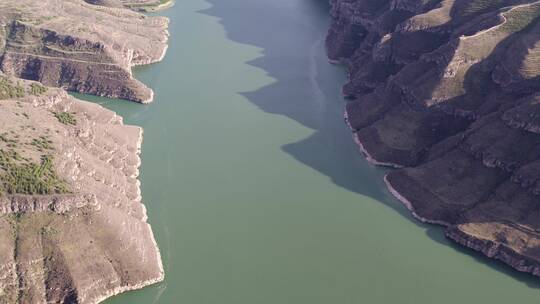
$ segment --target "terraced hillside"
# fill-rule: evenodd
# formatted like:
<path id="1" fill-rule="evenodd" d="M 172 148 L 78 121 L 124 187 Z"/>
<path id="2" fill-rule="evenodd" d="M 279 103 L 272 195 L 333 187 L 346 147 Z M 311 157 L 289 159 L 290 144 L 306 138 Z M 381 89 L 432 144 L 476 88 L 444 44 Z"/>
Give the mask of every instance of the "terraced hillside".
<path id="1" fill-rule="evenodd" d="M 455 241 L 506 263 L 518 270 L 540 275 L 540 133 L 540 0 L 332 0 L 333 23 L 327 38 L 328 53 L 331 60 L 345 64 L 350 72 L 349 82 L 343 87 L 343 93 L 351 99 L 345 110 L 345 117 L 361 150 L 373 163 L 398 168 L 386 176 L 387 187 L 421 220 L 446 226 L 447 236 Z"/>
<path id="2" fill-rule="evenodd" d="M 135 2 L 153 7 L 163 2 L 141 1 L 123 2 L 106 0 L 102 3 L 79 0 L 0 0 L 0 233 L 0 303 L 97 303 L 115 294 L 143 287 L 163 280 L 164 274 L 159 251 L 147 219 L 139 187 L 138 174 L 142 129 L 132 126 L 125 126 L 116 114 L 97 105 L 74 99 L 62 89 L 141 102 L 152 101 L 153 91 L 132 77 L 130 67 L 160 61 L 167 48 L 167 18 L 147 17 L 126 8 Z"/>
<path id="3" fill-rule="evenodd" d="M 105 298 L 123 291 L 140 288 L 163 279 L 161 260 L 150 226 L 146 222 L 145 208 L 141 203 L 138 175 L 140 145 L 142 140 L 142 129 L 123 125 L 120 117 L 100 106 L 73 99 L 63 90 L 44 87 L 40 84 L 12 78 L 0 74 L 0 244 L 0 291 L 0 303 L 97 303 Z"/>
<path id="4" fill-rule="evenodd" d="M 174 3 L 174 0 L 84 0 L 87 2 L 96 5 L 119 8 L 122 7 L 138 11 L 144 12 L 148 12 L 160 10 L 171 7 Z"/>
<path id="5" fill-rule="evenodd" d="M 168 19 L 160 17 L 148 17 L 124 8 L 109 7 L 91 4 L 81 0 L 50 0 L 44 1 L 22 0 L 8 0 L 0 2 L 0 70 L 6 74 L 26 79 L 38 81 L 48 86 L 59 87 L 72 91 L 125 99 L 140 102 L 150 102 L 153 98 L 152 90 L 134 78 L 131 73 L 131 68 L 136 65 L 149 64 L 161 60 L 166 50 L 168 35 L 167 29 Z"/>

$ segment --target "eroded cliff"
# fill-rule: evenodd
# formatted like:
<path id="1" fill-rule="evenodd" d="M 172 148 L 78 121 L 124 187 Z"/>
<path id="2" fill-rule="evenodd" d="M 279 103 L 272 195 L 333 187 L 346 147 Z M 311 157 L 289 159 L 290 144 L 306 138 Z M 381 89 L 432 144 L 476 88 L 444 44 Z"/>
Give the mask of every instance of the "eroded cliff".
<path id="1" fill-rule="evenodd" d="M 331 60 L 345 64 L 349 71 L 349 81 L 343 88 L 343 94 L 352 100 L 346 106 L 345 117 L 362 152 L 375 164 L 396 167 L 385 178 L 390 191 L 408 207 L 419 220 L 445 225 L 448 238 L 502 261 L 521 271 L 540 274 L 540 1 L 525 0 L 331 0 L 333 23 L 327 38 L 328 54 Z"/>
<path id="2" fill-rule="evenodd" d="M 120 292 L 139 288 L 162 280 L 164 275 L 159 252 L 150 227 L 146 221 L 146 213 L 141 201 L 138 177 L 139 159 L 142 131 L 139 127 L 123 125 L 120 117 L 98 105 L 76 100 L 61 89 L 46 88 L 37 83 L 11 78 L 0 74 L 0 215 L 0 269 L 4 269 L 0 278 L 0 303 L 95 303 Z"/>
<path id="3" fill-rule="evenodd" d="M 50 0 L 44 1 L 22 0 L 9 0 L 0 2 L 0 70 L 6 74 L 30 80 L 38 81 L 48 86 L 59 87 L 72 91 L 116 98 L 126 99 L 143 103 L 153 101 L 153 91 L 132 76 L 131 70 L 133 66 L 153 63 L 162 60 L 167 47 L 168 31 L 167 33 L 168 19 L 161 17 L 148 17 L 124 8 L 91 4 L 81 0 Z"/>
<path id="4" fill-rule="evenodd" d="M 168 19 L 159 17 L 148 17 L 125 8 L 134 5 L 153 7 L 168 3 L 164 1 L 116 1 L 50 0 L 44 1 L 14 0 L 0 2 L 0 232 L 0 303 L 97 303 L 115 294 L 143 287 L 163 280 L 164 274 L 160 254 L 142 204 L 138 178 L 139 172 L 142 131 L 139 127 L 122 125 L 122 118 L 98 105 L 81 101 L 69 96 L 65 90 L 126 99 L 139 102 L 150 102 L 153 96 L 152 90 L 132 77 L 131 66 L 153 63 L 161 60 L 166 51 Z"/>

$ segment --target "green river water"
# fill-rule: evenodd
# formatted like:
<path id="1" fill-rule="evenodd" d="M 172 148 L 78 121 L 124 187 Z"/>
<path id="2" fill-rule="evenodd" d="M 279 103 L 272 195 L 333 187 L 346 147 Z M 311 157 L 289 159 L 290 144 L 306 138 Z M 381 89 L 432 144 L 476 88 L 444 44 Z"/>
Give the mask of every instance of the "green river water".
<path id="1" fill-rule="evenodd" d="M 118 112 L 127 123 L 142 126 L 145 130 L 141 174 L 143 198 L 162 254 L 166 275 L 163 283 L 112 298 L 108 304 L 168 303 L 191 304 L 322 304 L 540 303 L 540 280 L 514 271 L 446 241 L 440 228 L 418 224 L 399 203 L 389 195 L 382 182 L 383 170 L 369 165 L 359 153 L 342 119 L 343 100 L 338 92 L 346 77 L 343 69 L 329 64 L 325 56 L 323 39 L 329 22 L 327 0 L 178 0 L 173 8 L 162 13 L 171 19 L 169 54 L 162 63 L 137 69 L 136 76 L 156 91 L 155 103 L 148 105 L 86 97 Z"/>

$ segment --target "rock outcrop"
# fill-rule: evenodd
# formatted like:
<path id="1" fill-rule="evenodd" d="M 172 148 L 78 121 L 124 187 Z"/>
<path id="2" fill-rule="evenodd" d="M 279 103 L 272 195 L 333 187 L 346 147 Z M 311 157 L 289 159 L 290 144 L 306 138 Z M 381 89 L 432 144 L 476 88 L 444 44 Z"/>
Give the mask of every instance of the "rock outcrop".
<path id="1" fill-rule="evenodd" d="M 174 3 L 175 0 L 83 0 L 91 4 L 117 8 L 122 7 L 142 12 L 153 12 L 171 7 Z"/>
<path id="2" fill-rule="evenodd" d="M 153 101 L 153 91 L 132 76 L 131 70 L 133 66 L 153 63 L 161 60 L 167 48 L 168 31 L 168 19 L 161 17 L 148 17 L 124 8 L 114 7 L 125 5 L 124 1 L 87 1 L 95 4 L 88 3 L 82 0 L 49 0 L 45 1 L 23 0 L 9 0 L 0 2 L 0 70 L 7 74 L 25 79 L 38 81 L 48 86 L 59 87 L 72 91 L 108 97 L 125 99 L 143 103 Z"/>
<path id="3" fill-rule="evenodd" d="M 124 291 L 140 288 L 161 281 L 164 275 L 160 254 L 147 220 L 145 208 L 142 204 L 138 178 L 139 156 L 143 133 L 139 127 L 123 125 L 120 117 L 98 105 L 74 99 L 61 89 L 46 88 L 37 83 L 8 78 L 0 73 L 0 232 L 0 303 L 97 303 L 106 298 Z"/>
<path id="4" fill-rule="evenodd" d="M 390 191 L 422 221 L 446 226 L 446 234 L 452 240 L 504 262 L 518 270 L 540 275 L 540 1 L 526 0 L 331 0 L 333 23 L 327 37 L 328 55 L 333 62 L 342 62 L 349 70 L 349 81 L 343 88 L 344 95 L 351 99 L 345 110 L 345 117 L 361 150 L 373 163 L 395 167 L 385 178 Z"/>
<path id="5" fill-rule="evenodd" d="M 0 2 L 0 232 L 0 303 L 96 303 L 121 292 L 140 288 L 163 280 L 164 274 L 160 254 L 142 203 L 138 179 L 142 131 L 139 127 L 122 125 L 122 118 L 98 105 L 77 100 L 67 94 L 65 90 L 150 103 L 153 91 L 132 77 L 131 66 L 153 63 L 162 60 L 167 47 L 168 19 L 160 17 L 149 17 L 133 11 L 169 6 L 173 1 L 149 0 L 48 0 L 44 1 L 10 0 Z"/>

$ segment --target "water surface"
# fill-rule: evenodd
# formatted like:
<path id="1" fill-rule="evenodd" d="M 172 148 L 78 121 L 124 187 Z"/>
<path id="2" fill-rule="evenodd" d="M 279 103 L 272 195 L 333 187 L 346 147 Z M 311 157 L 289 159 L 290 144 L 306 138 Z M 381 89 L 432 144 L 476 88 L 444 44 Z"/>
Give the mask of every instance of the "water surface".
<path id="1" fill-rule="evenodd" d="M 171 19 L 171 42 L 168 54 L 162 63 L 137 69 L 136 76 L 156 90 L 155 102 L 150 105 L 90 98 L 122 114 L 126 123 L 139 125 L 145 128 L 141 174 L 143 197 L 161 250 L 166 271 L 166 281 L 148 288 L 116 297 L 107 302 L 111 304 L 165 303 L 206 304 L 276 304 L 421 303 L 539 303 L 539 282 L 446 242 L 440 229 L 421 225 L 411 219 L 406 210 L 388 194 L 382 182 L 383 171 L 368 165 L 358 152 L 342 119 L 343 100 L 339 95 L 340 86 L 345 80 L 345 71 L 326 62 L 323 40 L 329 22 L 327 0 L 178 0 L 174 8 L 163 13 Z"/>

